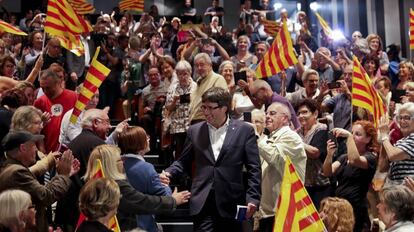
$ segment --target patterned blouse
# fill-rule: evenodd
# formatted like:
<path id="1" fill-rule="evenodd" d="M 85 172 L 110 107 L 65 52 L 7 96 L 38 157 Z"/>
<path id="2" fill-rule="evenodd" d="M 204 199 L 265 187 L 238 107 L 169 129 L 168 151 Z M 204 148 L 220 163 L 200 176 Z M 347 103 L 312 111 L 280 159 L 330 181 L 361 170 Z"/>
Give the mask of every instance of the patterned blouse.
<path id="1" fill-rule="evenodd" d="M 169 130 L 170 134 L 182 133 L 186 132 L 189 126 L 190 122 L 189 118 L 190 108 L 190 103 L 180 103 L 180 100 L 177 100 L 175 109 L 171 112 L 169 112 L 169 117 L 165 120 L 170 121 Z M 197 88 L 197 84 L 191 79 L 191 84 L 187 87 L 183 87 L 177 82 L 170 86 L 167 96 L 166 101 L 166 105 L 170 105 L 173 102 L 174 96 L 187 94 L 191 94 Z"/>

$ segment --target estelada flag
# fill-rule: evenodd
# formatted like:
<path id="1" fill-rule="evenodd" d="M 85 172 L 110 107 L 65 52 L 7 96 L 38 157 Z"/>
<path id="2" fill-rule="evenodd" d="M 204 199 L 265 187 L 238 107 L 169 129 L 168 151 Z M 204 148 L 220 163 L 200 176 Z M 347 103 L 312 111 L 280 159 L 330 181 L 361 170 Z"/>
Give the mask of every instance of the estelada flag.
<path id="1" fill-rule="evenodd" d="M 12 34 L 18 35 L 22 35 L 26 36 L 27 34 L 18 28 L 2 20 L 0 20 L 0 31 L 6 32 Z"/>
<path id="2" fill-rule="evenodd" d="M 370 78 L 358 60 L 357 56 L 353 56 L 353 63 L 352 86 L 352 105 L 363 108 L 370 112 L 373 116 L 374 126 L 377 127 L 380 119 L 386 112 L 386 108 L 379 94 L 371 82 Z"/>
<path id="3" fill-rule="evenodd" d="M 282 29 L 277 35 L 272 45 L 257 66 L 256 70 L 256 74 L 257 78 L 269 77 L 278 73 L 286 69 L 291 66 L 295 65 L 298 61 L 295 54 L 293 49 L 292 40 L 288 31 L 286 22 L 283 22 Z"/>
<path id="4" fill-rule="evenodd" d="M 281 190 L 277 204 L 275 219 L 273 230 L 275 232 L 318 232 L 327 231 L 311 199 L 297 173 L 289 157 L 285 155 L 285 162 L 283 180 L 282 179 Z"/>
<path id="5" fill-rule="evenodd" d="M 105 177 L 104 171 L 102 165 L 102 163 L 100 159 L 97 159 L 94 167 L 92 171 L 93 174 L 91 179 L 96 179 L 100 178 Z M 108 226 L 112 231 L 117 232 L 121 232 L 118 221 L 116 215 L 115 215 L 109 220 L 108 225 Z M 81 213 L 79 217 L 78 222 L 76 228 L 78 228 L 82 222 L 86 219 L 85 215 L 84 215 Z"/>
<path id="6" fill-rule="evenodd" d="M 78 95 L 78 98 L 69 121 L 74 124 L 76 123 L 78 118 L 80 114 L 85 108 L 85 107 L 89 101 L 95 93 L 109 73 L 110 69 L 105 66 L 96 59 L 98 55 L 100 50 L 99 46 L 96 51 L 94 56 L 82 87 Z"/>

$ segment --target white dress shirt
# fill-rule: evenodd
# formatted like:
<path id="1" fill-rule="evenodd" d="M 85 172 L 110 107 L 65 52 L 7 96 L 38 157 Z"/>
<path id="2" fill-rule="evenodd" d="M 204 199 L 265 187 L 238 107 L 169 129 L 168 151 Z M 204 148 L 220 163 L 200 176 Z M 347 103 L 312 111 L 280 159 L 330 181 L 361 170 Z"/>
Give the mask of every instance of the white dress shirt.
<path id="1" fill-rule="evenodd" d="M 210 141 L 214 156 L 214 158 L 216 161 L 220 153 L 221 148 L 222 148 L 227 131 L 229 123 L 229 118 L 227 118 L 226 123 L 225 121 L 224 125 L 219 128 L 216 128 L 212 125 L 208 123 L 209 133 L 209 135 Z"/>

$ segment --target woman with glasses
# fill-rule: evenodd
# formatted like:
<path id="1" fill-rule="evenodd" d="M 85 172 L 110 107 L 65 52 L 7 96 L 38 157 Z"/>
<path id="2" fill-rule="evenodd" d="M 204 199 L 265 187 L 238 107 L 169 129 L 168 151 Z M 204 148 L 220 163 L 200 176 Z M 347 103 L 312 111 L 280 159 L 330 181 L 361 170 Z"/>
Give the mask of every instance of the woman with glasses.
<path id="1" fill-rule="evenodd" d="M 11 120 L 11 130 L 16 130 L 25 131 L 29 132 L 33 134 L 41 134 L 43 127 L 44 123 L 42 119 L 42 112 L 38 109 L 33 106 L 20 106 L 15 112 Z M 44 152 L 44 145 L 42 141 L 36 143 L 39 150 L 37 152 L 37 160 L 39 160 L 36 164 L 29 168 L 32 173 L 36 176 L 40 176 L 55 166 L 55 159 L 61 155 L 56 152 L 49 155 L 43 154 L 42 149 Z"/>
<path id="2" fill-rule="evenodd" d="M 379 160 L 381 169 L 386 170 L 389 168 L 389 173 L 387 181 L 387 184 L 394 185 L 402 184 L 407 177 L 414 178 L 414 107 L 414 103 L 410 102 L 404 104 L 397 110 L 396 121 L 401 131 L 403 137 L 393 145 L 390 143 L 390 135 L 389 122 L 388 118 L 384 117 L 380 120 L 379 126 L 380 140 L 382 144 L 384 153 L 382 152 Z"/>
<path id="3" fill-rule="evenodd" d="M 175 67 L 175 72 L 176 72 L 178 81 L 174 82 L 171 87 L 170 87 L 166 97 L 165 109 L 166 109 L 164 117 L 165 130 L 172 135 L 172 143 L 175 153 L 175 160 L 179 159 L 181 155 L 189 126 L 190 122 L 189 115 L 190 117 L 190 95 L 197 89 L 197 84 L 192 80 L 191 76 L 192 72 L 192 68 L 189 62 L 182 60 L 184 61 L 179 61 Z"/>
<path id="4" fill-rule="evenodd" d="M 376 170 L 377 158 L 376 154 L 379 146 L 377 140 L 377 130 L 371 121 L 360 120 L 355 122 L 352 128 L 352 133 L 344 129 L 336 128 L 332 130 L 333 137 L 328 140 L 327 147 L 327 154 L 323 166 L 323 174 L 327 177 L 335 176 L 338 182 L 335 195 L 338 197 L 343 198 L 349 201 L 353 207 L 355 218 L 355 223 L 354 232 L 358 232 L 363 230 L 370 229 L 370 221 L 368 213 L 367 193 Z M 338 152 L 336 147 L 338 146 L 336 141 L 338 137 L 346 138 L 347 154 L 339 154 L 338 158 L 333 162 L 334 153 Z"/>
<path id="5" fill-rule="evenodd" d="M 318 209 L 322 199 L 331 195 L 330 179 L 322 175 L 322 166 L 326 156 L 326 145 L 328 137 L 328 132 L 326 124 L 319 123 L 317 120 L 318 116 L 318 107 L 316 101 L 311 99 L 303 99 L 298 105 L 297 115 L 302 128 L 297 132 L 301 137 L 304 144 L 305 150 L 307 156 L 305 180 L 305 186 L 314 204 Z"/>
<path id="6" fill-rule="evenodd" d="M 6 190 L 0 194 L 0 231 L 22 232 L 23 231 L 33 231 L 36 227 L 36 211 L 34 206 L 32 203 L 30 195 L 28 193 L 21 190 Z"/>

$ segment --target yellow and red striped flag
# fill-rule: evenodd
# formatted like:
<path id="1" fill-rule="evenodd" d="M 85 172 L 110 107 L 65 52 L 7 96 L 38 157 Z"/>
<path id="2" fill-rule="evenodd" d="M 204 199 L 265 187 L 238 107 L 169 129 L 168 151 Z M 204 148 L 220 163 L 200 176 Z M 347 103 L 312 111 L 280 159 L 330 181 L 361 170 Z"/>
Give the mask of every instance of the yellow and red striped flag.
<path id="1" fill-rule="evenodd" d="M 143 12 L 144 10 L 144 0 L 121 0 L 119 4 L 120 11 L 132 11 Z"/>
<path id="2" fill-rule="evenodd" d="M 71 47 L 67 50 L 72 50 L 73 47 L 84 47 L 80 41 L 79 37 L 81 33 L 87 32 L 91 32 L 92 28 L 89 23 L 76 13 L 70 4 L 65 0 L 48 0 L 47 15 L 44 30 L 51 35 L 65 38 L 70 41 L 74 45 L 66 45 Z"/>
<path id="3" fill-rule="evenodd" d="M 257 78 L 269 77 L 278 73 L 286 69 L 291 66 L 295 65 L 298 61 L 294 52 L 291 38 L 287 28 L 286 22 L 283 22 L 282 29 L 277 35 L 272 45 L 257 66 L 256 70 L 256 74 Z"/>
<path id="4" fill-rule="evenodd" d="M 370 78 L 358 60 L 357 56 L 353 56 L 352 92 L 352 105 L 363 108 L 370 112 L 373 116 L 374 126 L 377 127 L 380 119 L 386 112 L 386 108 L 379 94 L 371 82 Z"/>
<path id="5" fill-rule="evenodd" d="M 262 19 L 261 22 L 264 27 L 264 31 L 270 36 L 275 37 L 280 30 L 281 28 L 280 24 L 278 22 L 270 20 Z"/>
<path id="6" fill-rule="evenodd" d="M 69 4 L 72 6 L 76 13 L 82 15 L 86 14 L 90 14 L 94 13 L 95 9 L 93 5 L 85 0 L 68 0 Z"/>
<path id="7" fill-rule="evenodd" d="M 330 37 L 332 36 L 332 32 L 333 32 L 329 25 L 323 18 L 323 17 L 316 12 L 315 11 L 315 15 L 316 15 L 319 22 L 326 36 Z"/>
<path id="8" fill-rule="evenodd" d="M 410 49 L 414 50 L 414 11 L 411 7 L 410 9 L 409 24 L 410 43 L 409 41 L 410 45 Z"/>
<path id="9" fill-rule="evenodd" d="M 71 52 L 78 56 L 80 56 L 84 54 L 84 49 L 83 45 L 80 40 L 78 36 L 77 38 L 77 42 L 75 43 L 64 37 L 60 36 L 54 36 L 60 41 L 60 45 Z M 81 45 L 83 46 L 80 46 Z"/>
<path id="10" fill-rule="evenodd" d="M 84 110 L 86 105 L 95 93 L 109 73 L 110 69 L 105 66 L 96 59 L 98 55 L 100 50 L 99 46 L 96 51 L 94 56 L 82 87 L 78 95 L 78 98 L 69 121 L 74 124 L 77 122 L 77 119 L 82 111 Z"/>
<path id="11" fill-rule="evenodd" d="M 2 20 L 0 20 L 0 31 L 5 32 L 12 34 L 18 35 L 22 35 L 26 36 L 27 34 L 18 28 Z"/>
<path id="12" fill-rule="evenodd" d="M 278 200 L 275 218 L 275 222 L 273 228 L 273 232 L 319 232 L 326 231 L 325 227 L 313 203 L 288 156 L 285 156 L 285 162 L 284 173 L 281 187 L 281 191 Z"/>
<path id="13" fill-rule="evenodd" d="M 93 174 L 91 179 L 96 179 L 100 178 L 105 177 L 104 172 L 102 165 L 102 163 L 100 159 L 97 159 L 95 165 L 94 170 L 91 172 L 95 174 Z M 118 221 L 116 215 L 114 215 L 108 222 L 108 227 L 114 232 L 121 232 Z M 76 228 L 78 228 L 82 222 L 87 218 L 81 213 L 78 220 Z"/>

